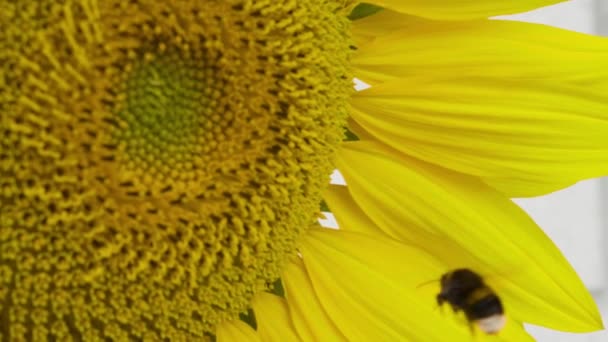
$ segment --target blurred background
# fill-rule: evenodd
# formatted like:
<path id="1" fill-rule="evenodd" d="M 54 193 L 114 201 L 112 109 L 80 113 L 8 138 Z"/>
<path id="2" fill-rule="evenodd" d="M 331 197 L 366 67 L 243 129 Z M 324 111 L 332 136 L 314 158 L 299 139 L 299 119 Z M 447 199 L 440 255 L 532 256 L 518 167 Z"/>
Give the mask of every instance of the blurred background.
<path id="1" fill-rule="evenodd" d="M 608 179 L 583 181 L 570 188 L 539 198 L 514 200 L 525 209 L 561 250 L 577 271 L 593 295 L 603 315 L 604 324 L 608 326 L 608 248 L 608 211 L 603 208 L 608 208 Z M 608 36 L 608 0 L 572 0 L 567 2 L 526 13 L 504 18 L 545 24 L 591 34 Z M 608 331 L 583 334 L 562 333 L 530 325 L 526 329 L 540 342 L 591 342 L 608 341 Z"/>

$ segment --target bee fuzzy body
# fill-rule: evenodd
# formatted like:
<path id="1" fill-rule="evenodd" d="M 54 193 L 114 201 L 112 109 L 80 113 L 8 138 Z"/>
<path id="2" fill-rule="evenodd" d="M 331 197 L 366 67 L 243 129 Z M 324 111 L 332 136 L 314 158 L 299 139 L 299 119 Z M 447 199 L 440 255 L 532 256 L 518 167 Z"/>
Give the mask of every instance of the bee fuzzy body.
<path id="1" fill-rule="evenodd" d="M 455 312 L 463 312 L 472 328 L 474 323 L 480 330 L 488 334 L 496 334 L 505 326 L 506 320 L 503 307 L 499 297 L 496 294 L 489 286 L 485 284 L 481 276 L 469 269 L 464 268 L 454 270 L 443 275 L 440 281 L 441 291 L 436 297 L 438 305 L 449 304 Z"/>

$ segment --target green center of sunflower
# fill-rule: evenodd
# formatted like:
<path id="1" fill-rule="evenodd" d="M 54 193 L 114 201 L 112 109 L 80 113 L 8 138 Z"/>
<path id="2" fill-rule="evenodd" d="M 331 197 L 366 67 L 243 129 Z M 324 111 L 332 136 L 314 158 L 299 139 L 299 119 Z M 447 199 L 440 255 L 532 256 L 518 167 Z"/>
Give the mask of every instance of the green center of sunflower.
<path id="1" fill-rule="evenodd" d="M 0 159 L 0 337 L 10 340 L 92 340 L 102 337 L 119 341 L 134 339 L 200 340 L 213 334 L 218 323 L 246 311 L 254 294 L 265 290 L 279 277 L 285 261 L 296 255 L 299 236 L 316 221 L 322 191 L 332 170 L 332 156 L 342 137 L 351 85 L 347 64 L 349 53 L 348 21 L 342 13 L 342 1 L 146 1 L 0 1 L 0 8 L 8 8 L 0 25 L 1 94 Z"/>
<path id="2" fill-rule="evenodd" d="M 130 73 L 124 83 L 123 93 L 126 97 L 118 116 L 127 127 L 116 133 L 117 142 L 124 142 L 129 160 L 135 163 L 149 174 L 161 172 L 164 168 L 177 171 L 175 177 L 185 177 L 193 170 L 195 157 L 204 154 L 203 148 L 213 141 L 213 136 L 205 140 L 205 132 L 212 132 L 213 121 L 220 118 L 213 116 L 213 91 L 220 95 L 221 81 L 214 79 L 213 72 L 203 59 L 185 59 L 178 53 L 167 53 L 159 56 L 150 57 L 155 59 L 138 63 Z"/>

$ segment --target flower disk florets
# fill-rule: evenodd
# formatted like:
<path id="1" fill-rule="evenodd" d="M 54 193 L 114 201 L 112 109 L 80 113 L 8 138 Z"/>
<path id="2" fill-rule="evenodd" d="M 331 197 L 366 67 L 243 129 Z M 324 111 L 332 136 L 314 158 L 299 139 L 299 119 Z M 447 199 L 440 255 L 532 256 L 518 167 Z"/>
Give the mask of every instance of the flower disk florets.
<path id="1" fill-rule="evenodd" d="M 13 341 L 30 340 L 176 340 L 189 341 L 212 335 L 217 324 L 246 310 L 253 295 L 277 278 L 285 261 L 295 254 L 299 235 L 316 220 L 321 193 L 332 169 L 332 156 L 342 137 L 351 85 L 347 63 L 349 52 L 348 23 L 339 12 L 339 1 L 210 1 L 93 1 L 0 1 L 0 282 L 0 337 Z"/>

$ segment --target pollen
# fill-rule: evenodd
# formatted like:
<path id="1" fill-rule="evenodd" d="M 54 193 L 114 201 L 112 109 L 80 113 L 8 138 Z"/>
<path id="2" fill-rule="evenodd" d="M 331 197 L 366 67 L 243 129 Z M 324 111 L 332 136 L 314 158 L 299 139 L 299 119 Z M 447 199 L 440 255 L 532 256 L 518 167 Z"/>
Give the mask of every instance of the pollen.
<path id="1" fill-rule="evenodd" d="M 127 340 L 211 340 L 217 324 L 247 310 L 254 295 L 269 288 L 288 259 L 296 255 L 300 235 L 316 222 L 321 195 L 333 167 L 333 157 L 343 136 L 351 91 L 349 23 L 342 13 L 343 1 L 316 0 L 120 1 L 75 0 L 55 1 L 0 0 L 0 340 L 14 341 Z"/>

